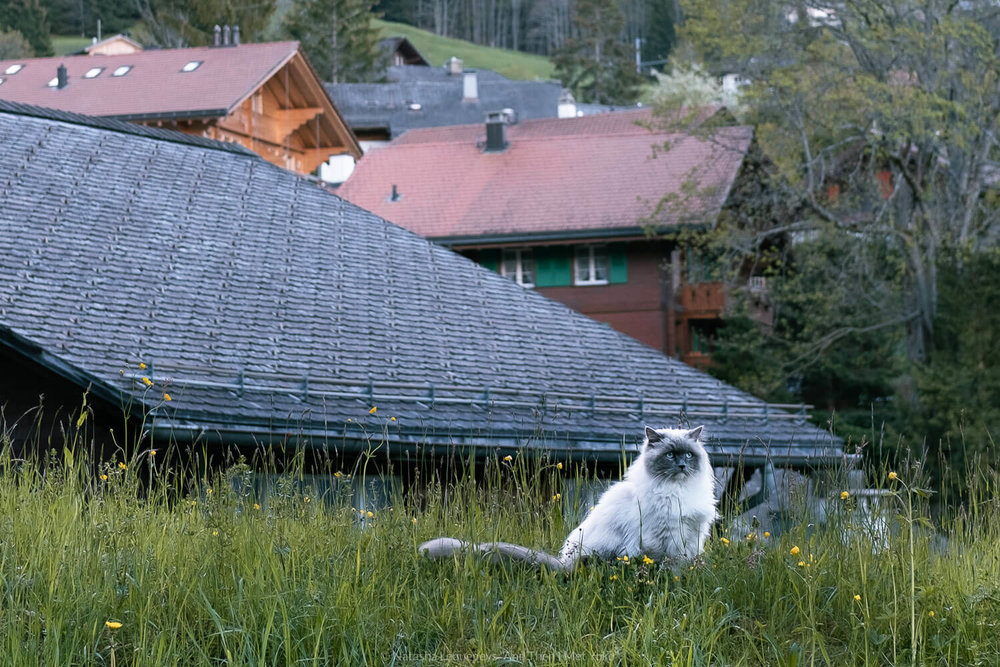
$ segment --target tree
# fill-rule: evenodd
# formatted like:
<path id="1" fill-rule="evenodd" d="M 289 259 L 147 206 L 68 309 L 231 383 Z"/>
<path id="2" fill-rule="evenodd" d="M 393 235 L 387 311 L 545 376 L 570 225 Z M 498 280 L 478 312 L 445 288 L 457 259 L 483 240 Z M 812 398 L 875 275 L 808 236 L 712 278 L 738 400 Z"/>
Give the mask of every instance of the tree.
<path id="1" fill-rule="evenodd" d="M 213 43 L 215 25 L 239 26 L 242 38 L 248 41 L 258 40 L 267 28 L 269 19 L 277 7 L 277 0 L 256 0 L 252 2 L 241 2 L 237 0 L 135 0 L 137 9 L 152 42 L 165 48 L 206 45 Z"/>
<path id="2" fill-rule="evenodd" d="M 0 0 L 0 31 L 17 31 L 31 46 L 34 56 L 47 56 L 53 53 L 50 38 L 46 12 L 38 0 Z"/>
<path id="3" fill-rule="evenodd" d="M 0 60 L 31 57 L 32 53 L 31 46 L 19 31 L 13 31 L 0 32 Z"/>
<path id="4" fill-rule="evenodd" d="M 744 97 L 761 146 L 775 161 L 777 184 L 797 214 L 777 231 L 815 232 L 825 227 L 856 241 L 859 247 L 881 246 L 899 271 L 875 293 L 856 291 L 856 299 L 869 302 L 872 327 L 906 326 L 906 357 L 917 365 L 926 362 L 932 349 L 937 301 L 937 260 L 949 248 L 981 249 L 996 243 L 1000 230 L 1000 214 L 986 202 L 995 185 L 990 175 L 997 150 L 997 120 L 1000 109 L 1000 16 L 987 1 L 960 3 L 931 0 L 846 0 L 831 9 L 829 3 L 784 5 L 758 0 L 696 0 L 688 4 L 684 28 L 687 37 L 715 71 L 735 74 L 751 82 Z M 872 252 L 860 252 L 855 276 L 875 275 Z M 825 342 L 853 332 L 834 323 Z"/>
<path id="5" fill-rule="evenodd" d="M 553 56 L 557 75 L 565 86 L 571 90 L 578 100 L 590 103 L 613 104 L 629 104 L 634 102 L 642 79 L 635 69 L 634 54 L 630 46 L 623 41 L 624 15 L 616 3 L 599 0 L 577 0 L 571 11 L 572 35 Z"/>
<path id="6" fill-rule="evenodd" d="M 123 2 L 119 0 L 41 0 L 41 4 L 46 10 L 52 33 L 59 35 L 77 34 L 83 36 L 92 36 L 97 34 L 97 20 L 101 21 L 102 35 L 110 35 L 130 29 L 140 17 L 137 7 L 133 2 Z"/>
<path id="7" fill-rule="evenodd" d="M 292 37 L 300 41 L 305 52 L 323 80 L 330 82 L 360 82 L 371 81 L 377 76 L 376 65 L 378 58 L 378 33 L 372 22 L 371 0 L 295 0 L 291 10 L 286 17 L 285 28 Z"/>
<path id="8" fill-rule="evenodd" d="M 667 59 L 670 55 L 676 40 L 675 26 L 676 20 L 676 0 L 652 0 L 649 4 L 645 36 L 642 45 L 642 58 L 646 61 Z"/>

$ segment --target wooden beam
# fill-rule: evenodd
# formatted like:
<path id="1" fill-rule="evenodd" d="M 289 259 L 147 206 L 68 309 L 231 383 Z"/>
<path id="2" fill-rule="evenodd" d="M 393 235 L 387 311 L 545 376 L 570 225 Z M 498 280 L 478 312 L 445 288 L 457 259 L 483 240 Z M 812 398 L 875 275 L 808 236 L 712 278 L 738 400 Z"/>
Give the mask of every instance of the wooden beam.
<path id="1" fill-rule="evenodd" d="M 350 154 L 351 152 L 346 146 L 327 146 L 305 150 L 297 156 L 299 161 L 299 172 L 305 174 L 309 174 L 321 164 L 325 162 L 333 155 Z"/>
<path id="2" fill-rule="evenodd" d="M 266 114 L 255 116 L 254 121 L 255 134 L 264 140 L 276 144 L 282 144 L 292 132 L 322 113 L 323 109 L 319 107 L 297 108 L 273 110 Z"/>

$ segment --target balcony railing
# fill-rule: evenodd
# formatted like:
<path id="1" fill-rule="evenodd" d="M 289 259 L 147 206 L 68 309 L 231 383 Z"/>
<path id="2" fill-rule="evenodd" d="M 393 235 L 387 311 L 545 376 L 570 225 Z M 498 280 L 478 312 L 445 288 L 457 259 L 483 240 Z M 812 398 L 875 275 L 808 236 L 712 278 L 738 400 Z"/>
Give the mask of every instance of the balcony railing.
<path id="1" fill-rule="evenodd" d="M 685 318 L 716 318 L 721 316 L 726 304 L 726 291 L 723 282 L 702 282 L 704 283 L 685 284 L 680 287 L 679 302 Z"/>

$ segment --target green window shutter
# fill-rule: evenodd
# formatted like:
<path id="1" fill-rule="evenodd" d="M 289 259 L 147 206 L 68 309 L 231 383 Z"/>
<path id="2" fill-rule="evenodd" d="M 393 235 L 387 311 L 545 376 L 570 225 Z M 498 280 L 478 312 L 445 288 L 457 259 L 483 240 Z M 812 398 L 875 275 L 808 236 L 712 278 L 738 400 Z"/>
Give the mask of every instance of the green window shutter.
<path id="1" fill-rule="evenodd" d="M 533 249 L 536 273 L 535 283 L 536 287 L 547 287 L 568 286 L 572 284 L 572 257 L 570 248 L 566 246 L 554 246 L 550 247 L 542 247 Z"/>
<path id="2" fill-rule="evenodd" d="M 609 284 L 622 284 L 627 283 L 627 263 L 626 246 L 623 244 L 614 244 L 609 247 Z"/>
<path id="3" fill-rule="evenodd" d="M 496 249 L 487 249 L 480 251 L 478 261 L 480 265 L 497 273 L 499 265 L 499 260 L 500 252 Z"/>

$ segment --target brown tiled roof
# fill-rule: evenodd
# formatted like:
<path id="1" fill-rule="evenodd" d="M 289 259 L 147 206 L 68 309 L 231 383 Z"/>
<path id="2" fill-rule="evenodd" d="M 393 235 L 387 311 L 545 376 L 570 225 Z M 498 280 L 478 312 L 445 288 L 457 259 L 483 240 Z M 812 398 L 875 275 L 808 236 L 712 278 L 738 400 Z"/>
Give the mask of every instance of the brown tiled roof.
<path id="1" fill-rule="evenodd" d="M 752 139 L 752 127 L 724 127 L 708 139 L 685 134 L 652 132 L 641 124 L 651 119 L 649 110 L 560 119 L 531 120 L 507 127 L 508 148 L 500 153 L 484 153 L 485 125 L 472 125 L 411 130 L 391 144 L 367 154 L 337 194 L 425 237 L 444 240 L 564 233 L 638 230 L 663 197 L 675 196 L 681 203 L 669 206 L 656 219 L 657 225 L 712 224 L 723 205 Z M 395 201 L 390 200 L 394 185 L 399 196 Z"/>
<path id="2" fill-rule="evenodd" d="M 95 116 L 113 116 L 131 118 L 182 117 L 206 117 L 222 115 L 244 99 L 294 56 L 298 49 L 298 42 L 288 41 L 224 47 L 202 47 L 156 50 L 121 55 L 101 56 L 83 55 L 26 59 L 0 60 L 0 99 Z M 48 86 L 48 82 L 56 77 L 59 64 L 66 65 L 69 85 L 61 89 Z M 183 72 L 182 68 L 191 61 L 203 61 L 193 72 Z M 111 75 L 119 66 L 132 66 L 126 75 L 117 77 Z M 98 76 L 88 79 L 83 74 L 95 67 L 104 67 Z M 8 67 L 18 64 L 24 65 L 15 75 L 4 74 Z"/>

